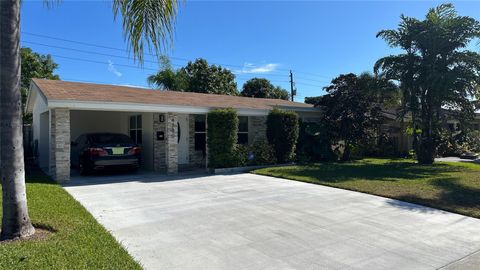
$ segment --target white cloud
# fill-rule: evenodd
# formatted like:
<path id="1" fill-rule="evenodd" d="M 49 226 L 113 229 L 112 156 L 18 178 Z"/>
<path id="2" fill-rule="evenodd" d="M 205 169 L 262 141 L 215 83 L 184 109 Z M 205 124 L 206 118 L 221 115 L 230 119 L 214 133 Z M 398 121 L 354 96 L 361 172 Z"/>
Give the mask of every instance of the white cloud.
<path id="1" fill-rule="evenodd" d="M 271 63 L 264 64 L 260 65 L 256 65 L 252 63 L 244 63 L 243 67 L 241 70 L 237 70 L 233 73 L 240 74 L 245 74 L 264 73 L 269 73 L 275 71 L 279 66 L 279 64 Z"/>
<path id="2" fill-rule="evenodd" d="M 122 75 L 122 73 L 118 71 L 115 67 L 113 62 L 110 60 L 108 60 L 108 71 L 118 77 L 121 77 Z"/>

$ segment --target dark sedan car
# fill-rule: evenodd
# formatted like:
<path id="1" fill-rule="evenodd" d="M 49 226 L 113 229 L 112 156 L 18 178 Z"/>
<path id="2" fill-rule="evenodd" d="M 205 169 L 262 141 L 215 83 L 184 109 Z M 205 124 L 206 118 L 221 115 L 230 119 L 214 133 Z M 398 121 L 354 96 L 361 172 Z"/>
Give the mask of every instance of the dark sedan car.
<path id="1" fill-rule="evenodd" d="M 81 174 L 88 174 L 94 171 L 109 168 L 113 168 L 137 170 L 140 164 L 141 148 L 130 139 L 127 135 L 114 133 L 91 133 L 81 135 L 72 143 L 71 158 L 72 167 L 76 167 L 80 169 Z"/>

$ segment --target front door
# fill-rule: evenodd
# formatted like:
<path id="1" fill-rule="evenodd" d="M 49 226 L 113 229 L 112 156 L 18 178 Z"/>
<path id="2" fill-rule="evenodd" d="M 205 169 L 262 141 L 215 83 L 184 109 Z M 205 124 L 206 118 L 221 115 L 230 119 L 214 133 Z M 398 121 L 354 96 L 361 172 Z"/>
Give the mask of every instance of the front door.
<path id="1" fill-rule="evenodd" d="M 185 115 L 181 114 L 179 115 L 178 116 L 178 164 L 188 164 L 189 162 L 189 115 Z"/>

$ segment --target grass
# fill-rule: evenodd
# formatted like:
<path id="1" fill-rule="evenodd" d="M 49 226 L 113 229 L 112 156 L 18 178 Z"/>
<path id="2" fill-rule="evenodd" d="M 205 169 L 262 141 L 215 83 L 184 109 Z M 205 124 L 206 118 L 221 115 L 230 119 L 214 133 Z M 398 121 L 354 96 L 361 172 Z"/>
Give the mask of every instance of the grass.
<path id="1" fill-rule="evenodd" d="M 38 172 L 33 175 L 27 175 L 27 196 L 30 216 L 34 226 L 53 229 L 54 231 L 45 238 L 11 242 L 0 243 L 0 269 L 141 269 L 140 265 L 133 260 L 130 256 L 102 226 L 75 200 L 61 187 L 53 182 L 46 176 Z"/>
<path id="2" fill-rule="evenodd" d="M 471 163 L 439 162 L 432 165 L 418 165 L 413 160 L 397 159 L 365 159 L 346 163 L 329 163 L 267 168 L 254 171 L 254 173 L 340 188 L 362 192 L 424 205 L 473 217 L 480 218 L 480 165 Z"/>

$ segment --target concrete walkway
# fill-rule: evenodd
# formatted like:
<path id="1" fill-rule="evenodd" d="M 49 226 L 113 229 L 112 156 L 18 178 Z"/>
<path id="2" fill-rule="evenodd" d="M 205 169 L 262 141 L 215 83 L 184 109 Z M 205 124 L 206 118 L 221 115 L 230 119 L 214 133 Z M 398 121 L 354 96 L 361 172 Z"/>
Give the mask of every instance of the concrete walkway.
<path id="1" fill-rule="evenodd" d="M 478 266 L 473 260 L 480 249 L 480 220 L 403 202 L 355 192 L 269 177 L 246 174 L 237 175 L 193 176 L 170 179 L 161 176 L 151 175 L 75 178 L 65 188 L 92 213 L 94 217 L 108 229 L 146 269 L 436 269 L 444 267 L 448 269 L 473 269 Z"/>

